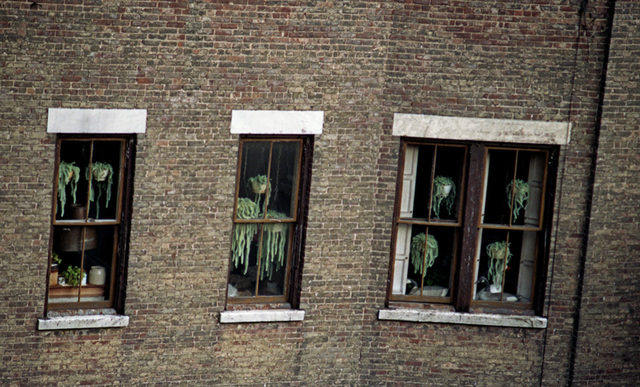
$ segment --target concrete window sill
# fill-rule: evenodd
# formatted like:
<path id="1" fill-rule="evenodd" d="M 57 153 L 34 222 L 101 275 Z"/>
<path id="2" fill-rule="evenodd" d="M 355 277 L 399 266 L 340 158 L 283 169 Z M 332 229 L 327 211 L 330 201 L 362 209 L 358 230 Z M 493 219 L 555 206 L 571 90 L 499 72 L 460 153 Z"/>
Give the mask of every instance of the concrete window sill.
<path id="1" fill-rule="evenodd" d="M 223 311 L 220 315 L 220 323 L 244 323 L 267 322 L 280 322 L 303 321 L 305 313 L 303 310 L 248 310 L 246 311 Z"/>
<path id="2" fill-rule="evenodd" d="M 38 330 L 65 330 L 80 329 L 103 328 L 109 328 L 126 327 L 129 323 L 129 316 L 119 315 L 77 315 L 75 316 L 62 316 L 43 319 L 38 319 Z"/>
<path id="3" fill-rule="evenodd" d="M 423 310 L 412 309 L 381 309 L 378 314 L 379 320 L 407 321 L 412 322 L 423 322 L 491 326 L 525 328 L 543 329 L 547 327 L 547 319 L 542 317 L 534 316 L 507 315 L 462 313 L 447 311 Z"/>

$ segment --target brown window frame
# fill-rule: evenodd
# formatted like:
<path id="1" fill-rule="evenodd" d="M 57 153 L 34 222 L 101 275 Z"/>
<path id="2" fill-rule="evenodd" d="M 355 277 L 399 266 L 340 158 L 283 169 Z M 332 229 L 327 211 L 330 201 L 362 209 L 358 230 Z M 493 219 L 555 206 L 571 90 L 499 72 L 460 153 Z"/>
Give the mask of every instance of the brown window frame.
<path id="1" fill-rule="evenodd" d="M 229 296 L 233 263 L 230 256 L 229 261 L 229 269 L 227 275 L 227 283 L 226 310 L 238 310 L 246 308 L 253 308 L 256 304 L 260 304 L 267 308 L 291 307 L 295 309 L 299 307 L 299 300 L 301 285 L 301 276 L 304 259 L 304 248 L 306 240 L 306 229 L 313 154 L 313 136 L 291 136 L 241 135 L 239 141 L 235 196 L 234 198 L 233 227 L 239 224 L 290 224 L 292 232 L 287 234 L 289 250 L 286 262 L 285 271 L 284 294 L 275 296 L 257 295 L 242 297 L 233 297 Z M 271 144 L 279 142 L 296 142 L 300 144 L 298 159 L 298 178 L 296 191 L 293 196 L 292 217 L 280 220 L 274 219 L 266 219 L 264 215 L 259 219 L 240 219 L 237 215 L 237 208 L 239 196 L 240 182 L 243 169 L 242 158 L 244 145 L 249 142 L 270 142 Z M 259 228 L 258 234 L 260 238 L 263 231 Z M 260 268 L 260 262 L 257 262 L 258 272 Z"/>
<path id="2" fill-rule="evenodd" d="M 528 314 L 541 315 L 545 289 L 554 198 L 558 147 L 521 144 L 502 144 L 485 142 L 444 141 L 424 139 L 403 138 L 401 142 L 393 226 L 386 306 L 405 307 L 418 305 L 430 309 L 451 309 L 461 312 L 480 312 Z M 467 148 L 460 192 L 460 223 L 450 225 L 459 228 L 451 270 L 450 291 L 448 297 L 411 296 L 402 294 L 393 294 L 396 247 L 398 243 L 398 229 L 400 224 L 409 224 L 427 226 L 444 226 L 440 223 L 428 219 L 418 220 L 402 218 L 400 209 L 402 197 L 404 167 L 406 160 L 406 148 L 408 144 L 435 146 L 462 146 Z M 528 228 L 512 225 L 510 220 L 507 227 L 481 223 L 485 186 L 485 168 L 488 168 L 487 157 L 489 150 L 504 150 L 534 152 L 542 152 L 546 153 L 539 223 L 538 227 Z M 533 288 L 530 302 L 499 302 L 474 300 L 473 296 L 476 285 L 476 256 L 478 249 L 480 230 L 493 228 L 508 231 L 535 231 L 537 235 L 533 278 L 531 284 Z"/>
<path id="3" fill-rule="evenodd" d="M 47 284 L 45 296 L 45 317 L 49 311 L 92 309 L 97 308 L 113 308 L 119 313 L 123 313 L 125 296 L 132 207 L 134 166 L 136 142 L 136 135 L 69 135 L 59 134 L 56 140 L 55 163 L 53 184 L 52 211 L 48 257 Z M 117 192 L 112 192 L 112 200 L 115 207 L 115 218 L 107 220 L 96 220 L 89 218 L 90 214 L 84 213 L 84 219 L 75 219 L 69 220 L 57 219 L 58 207 L 58 176 L 63 142 L 91 142 L 92 144 L 105 141 L 116 142 L 121 142 L 120 171 L 114 173 L 119 173 L 119 181 Z M 85 301 L 53 303 L 49 301 L 52 271 L 54 244 L 54 230 L 58 227 L 82 227 L 82 239 L 80 254 L 80 267 L 88 274 L 90 268 L 84 268 L 85 243 L 87 230 L 92 228 L 113 227 L 114 231 L 110 274 L 107 278 L 109 293 L 104 301 Z M 78 300 L 82 297 L 82 285 L 79 289 Z"/>

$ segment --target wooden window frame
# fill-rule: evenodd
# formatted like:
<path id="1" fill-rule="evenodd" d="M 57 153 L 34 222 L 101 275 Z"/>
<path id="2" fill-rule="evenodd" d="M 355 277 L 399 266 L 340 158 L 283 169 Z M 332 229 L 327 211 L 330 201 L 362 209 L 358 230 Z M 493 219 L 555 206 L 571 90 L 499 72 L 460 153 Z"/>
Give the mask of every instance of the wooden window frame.
<path id="1" fill-rule="evenodd" d="M 52 211 L 48 255 L 47 285 L 45 295 L 45 316 L 50 311 L 91 309 L 100 308 L 113 308 L 119 313 L 124 313 L 129 244 L 131 223 L 131 214 L 133 195 L 133 183 L 136 142 L 136 134 L 118 134 L 114 135 L 100 134 L 95 135 L 79 134 L 75 135 L 67 134 L 58 134 L 56 141 L 55 162 L 53 186 Z M 84 220 L 60 220 L 55 218 L 58 211 L 58 176 L 63 142 L 84 142 L 92 143 L 108 141 L 121 142 L 120 173 L 117 195 L 115 219 L 95 221 L 90 221 L 86 213 Z M 54 229 L 61 226 L 77 226 L 82 227 L 82 247 L 80 254 L 84 256 L 84 238 L 87 228 L 114 227 L 114 237 L 111 266 L 111 275 L 106 278 L 109 283 L 109 291 L 108 298 L 103 301 L 88 301 L 53 303 L 49 301 L 51 269 L 54 247 Z M 82 286 L 77 297 L 82 297 Z M 81 259 L 81 265 L 84 265 L 84 259 Z M 88 274 L 90 268 L 84 268 Z"/>
<path id="2" fill-rule="evenodd" d="M 287 236 L 290 247 L 285 268 L 285 277 L 284 294 L 280 296 L 268 296 L 230 297 L 228 291 L 230 282 L 232 263 L 230 257 L 227 275 L 227 281 L 226 310 L 254 309 L 256 304 L 260 304 L 268 309 L 286 307 L 297 309 L 299 304 L 304 258 L 304 248 L 306 240 L 306 227 L 308 215 L 308 206 L 311 177 L 314 136 L 301 136 L 279 135 L 275 136 L 263 135 L 241 135 L 239 144 L 235 194 L 234 201 L 233 225 L 251 223 L 263 224 L 270 223 L 283 223 L 292 225 L 292 232 Z M 242 153 L 245 142 L 258 142 L 260 141 L 273 143 L 285 141 L 298 142 L 300 146 L 299 150 L 297 191 L 294 198 L 292 219 L 277 220 L 257 219 L 237 219 L 237 204 L 239 196 L 240 181 L 242 168 Z"/>
<path id="3" fill-rule="evenodd" d="M 459 312 L 483 312 L 531 315 L 542 315 L 549 251 L 549 244 L 557 168 L 557 158 L 559 147 L 555 146 L 514 144 L 507 145 L 488 142 L 446 141 L 425 139 L 403 138 L 400 145 L 400 153 L 392 235 L 391 254 L 386 302 L 386 307 L 393 306 L 397 307 L 421 305 L 428 309 L 446 309 L 451 308 Z M 404 164 L 407 144 L 447 146 L 467 146 L 467 152 L 462 186 L 460 190 L 462 203 L 458 239 L 456 243 L 456 255 L 453 260 L 451 290 L 448 298 L 420 297 L 392 294 L 394 277 L 396 249 L 399 225 L 404 223 L 421 224 L 421 222 L 408 221 L 400 218 L 400 202 L 402 197 Z M 480 301 L 474 300 L 476 252 L 478 248 L 480 229 L 494 227 L 481 222 L 483 202 L 485 168 L 488 168 L 487 155 L 490 149 L 505 150 L 546 152 L 546 157 L 541 202 L 539 227 L 535 229 L 515 226 L 495 228 L 518 231 L 536 231 L 538 235 L 535 256 L 532 299 L 529 303 Z"/>

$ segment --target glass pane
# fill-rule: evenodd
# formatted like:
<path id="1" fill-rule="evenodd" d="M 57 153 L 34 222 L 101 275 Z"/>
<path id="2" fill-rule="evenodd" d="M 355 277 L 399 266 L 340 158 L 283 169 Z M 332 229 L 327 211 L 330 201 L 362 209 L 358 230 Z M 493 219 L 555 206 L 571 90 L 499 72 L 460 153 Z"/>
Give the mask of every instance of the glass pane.
<path id="1" fill-rule="evenodd" d="M 93 162 L 85 167 L 85 179 L 90 182 L 90 191 L 89 198 L 90 202 L 89 211 L 89 218 L 93 219 L 110 220 L 115 220 L 117 217 L 118 199 L 123 142 L 119 141 L 93 141 Z"/>
<path id="2" fill-rule="evenodd" d="M 263 225 L 260 273 L 259 295 L 265 296 L 284 295 L 286 276 L 287 258 L 289 254 L 289 236 L 292 225 L 288 223 L 272 223 Z"/>
<path id="3" fill-rule="evenodd" d="M 411 238 L 405 240 L 409 245 L 407 249 L 402 249 L 408 253 L 407 262 L 406 285 L 404 294 L 415 296 L 444 297 L 450 296 L 452 265 L 454 255 L 455 237 L 455 229 L 447 227 L 430 227 L 413 225 L 411 229 Z M 395 258 L 402 259 L 402 255 Z"/>
<path id="4" fill-rule="evenodd" d="M 530 303 L 532 294 L 532 286 L 537 239 L 537 232 L 509 231 L 484 229 L 482 233 L 480 248 L 478 252 L 479 262 L 477 262 L 476 291 L 474 299 L 480 301 L 517 302 Z"/>
<path id="5" fill-rule="evenodd" d="M 459 199 L 465 156 L 465 148 L 457 147 L 448 147 L 438 146 L 436 149 L 436 163 L 431 200 L 432 206 L 431 217 L 437 220 L 449 220 L 456 221 L 459 216 Z"/>
<path id="6" fill-rule="evenodd" d="M 299 162 L 300 142 L 277 142 L 273 143 L 270 176 L 271 187 L 269 195 L 267 218 L 271 219 L 294 218 L 294 208 L 296 201 L 296 197 L 299 169 Z"/>
<path id="7" fill-rule="evenodd" d="M 90 227 L 76 226 L 69 227 L 63 226 L 54 226 L 54 234 L 53 263 L 51 268 L 49 298 L 49 303 L 75 303 L 79 301 L 108 301 L 112 282 L 113 257 L 115 241 L 115 226 Z"/>
<path id="8" fill-rule="evenodd" d="M 510 197 L 507 196 L 507 187 L 513 181 L 516 157 L 516 151 L 510 150 L 497 150 L 493 149 L 488 152 L 487 160 L 488 166 L 488 172 L 485 178 L 485 189 L 483 215 L 483 223 L 488 224 L 498 224 L 509 225 L 511 210 L 511 205 Z"/>
<path id="9" fill-rule="evenodd" d="M 237 213 L 236 215 L 238 219 L 258 219 L 263 218 L 265 203 L 269 189 L 268 178 L 271 143 L 264 141 L 244 141 L 242 146 L 240 178 L 238 185 L 238 196 Z"/>
<path id="10" fill-rule="evenodd" d="M 86 212 L 88 196 L 88 185 L 85 176 L 91 153 L 91 142 L 87 141 L 73 141 L 69 140 L 60 142 L 60 161 L 58 167 L 57 195 L 56 206 L 56 220 L 84 220 L 86 216 Z"/>
<path id="11" fill-rule="evenodd" d="M 255 223 L 234 224 L 232 243 L 232 248 L 229 283 L 228 290 L 229 297 L 245 297 L 254 296 L 258 275 L 257 259 L 258 249 L 258 232 L 260 225 Z"/>

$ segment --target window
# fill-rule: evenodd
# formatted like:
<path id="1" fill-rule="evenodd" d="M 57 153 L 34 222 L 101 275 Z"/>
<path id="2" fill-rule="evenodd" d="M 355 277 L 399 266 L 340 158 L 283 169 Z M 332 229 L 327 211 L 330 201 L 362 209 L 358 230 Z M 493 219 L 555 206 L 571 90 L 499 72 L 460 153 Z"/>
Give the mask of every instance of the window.
<path id="1" fill-rule="evenodd" d="M 123 300 L 122 292 L 130 219 L 130 211 L 132 164 L 135 139 L 131 136 L 98 136 L 78 137 L 61 135 L 57 141 L 55 172 L 55 181 L 50 258 L 49 283 L 47 297 L 47 310 L 90 308 L 121 308 Z"/>
<path id="2" fill-rule="evenodd" d="M 553 174 L 549 167 L 555 155 L 555 148 L 549 147 L 500 146 L 483 143 L 453 143 L 405 140 L 402 144 L 401 172 L 394 227 L 394 250 L 390 301 L 423 302 L 434 304 L 451 304 L 459 311 L 468 311 L 470 307 L 479 308 L 539 309 L 541 303 L 547 251 L 545 243 L 548 239 L 550 182 Z"/>
<path id="3" fill-rule="evenodd" d="M 313 138 L 309 136 L 301 137 L 255 137 L 247 136 L 240 139 L 240 145 L 231 248 L 230 267 L 228 282 L 228 302 L 232 304 L 245 303 L 289 303 L 296 307 L 301 268 L 304 239 L 304 223 L 310 174 L 310 161 Z"/>

